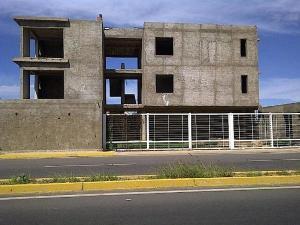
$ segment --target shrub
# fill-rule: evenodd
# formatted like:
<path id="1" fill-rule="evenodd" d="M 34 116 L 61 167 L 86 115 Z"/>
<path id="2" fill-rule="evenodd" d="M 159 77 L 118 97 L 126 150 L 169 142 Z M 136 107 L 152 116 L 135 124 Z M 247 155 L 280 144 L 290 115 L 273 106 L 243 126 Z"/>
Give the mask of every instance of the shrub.
<path id="1" fill-rule="evenodd" d="M 35 180 L 30 179 L 30 176 L 26 174 L 20 174 L 22 175 L 12 177 L 9 182 L 9 183 L 14 184 L 27 184 L 32 182 Z"/>

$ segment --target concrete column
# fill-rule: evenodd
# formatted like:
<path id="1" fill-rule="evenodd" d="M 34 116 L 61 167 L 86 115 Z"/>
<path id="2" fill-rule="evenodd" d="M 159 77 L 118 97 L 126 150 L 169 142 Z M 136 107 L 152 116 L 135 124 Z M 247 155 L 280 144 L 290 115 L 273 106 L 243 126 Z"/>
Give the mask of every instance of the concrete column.
<path id="1" fill-rule="evenodd" d="M 22 69 L 20 69 L 20 98 L 23 99 L 30 99 L 30 72 Z"/>
<path id="2" fill-rule="evenodd" d="M 29 57 L 30 55 L 30 32 L 28 28 L 21 27 L 20 30 L 21 30 L 20 39 L 21 37 L 20 44 L 20 52 L 21 50 L 20 55 L 22 57 Z"/>

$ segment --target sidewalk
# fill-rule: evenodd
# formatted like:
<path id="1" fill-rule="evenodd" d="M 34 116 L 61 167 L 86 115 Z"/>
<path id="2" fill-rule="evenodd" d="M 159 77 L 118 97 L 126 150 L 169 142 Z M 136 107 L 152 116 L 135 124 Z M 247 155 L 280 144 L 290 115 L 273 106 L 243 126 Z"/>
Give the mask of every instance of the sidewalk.
<path id="1" fill-rule="evenodd" d="M 246 154 L 269 153 L 277 154 L 288 153 L 300 153 L 300 148 L 276 148 L 272 149 L 268 148 L 266 149 L 247 149 L 225 150 L 168 150 L 158 150 L 154 151 L 138 150 L 122 152 L 110 151 L 88 150 L 56 151 L 15 151 L 11 152 L 5 151 L 0 152 L 0 159 L 34 159 L 57 158 L 83 157 L 105 157 L 128 156 L 148 156 L 171 155 L 196 155 L 201 154 L 205 155 L 214 154 Z"/>
<path id="2" fill-rule="evenodd" d="M 115 156 L 116 152 L 110 151 L 109 152 L 97 151 L 96 150 L 92 151 L 88 150 L 89 151 L 45 151 L 25 152 L 24 151 L 18 152 L 1 152 L 0 155 L 0 159 L 35 159 L 54 158 L 59 158 L 80 157 L 110 157 Z"/>

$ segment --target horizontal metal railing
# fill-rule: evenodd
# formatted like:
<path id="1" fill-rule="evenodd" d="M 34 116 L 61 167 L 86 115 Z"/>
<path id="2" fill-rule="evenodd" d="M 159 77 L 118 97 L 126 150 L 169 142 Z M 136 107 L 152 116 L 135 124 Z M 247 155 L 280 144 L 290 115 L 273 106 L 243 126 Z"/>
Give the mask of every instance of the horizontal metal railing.
<path id="1" fill-rule="evenodd" d="M 223 149 L 246 148 L 285 147 L 295 147 L 300 146 L 300 113 L 225 113 L 221 114 L 215 113 L 172 113 L 168 114 L 156 113 L 149 113 L 147 114 L 108 114 L 104 115 L 106 128 L 106 147 L 109 149 L 182 149 Z"/>

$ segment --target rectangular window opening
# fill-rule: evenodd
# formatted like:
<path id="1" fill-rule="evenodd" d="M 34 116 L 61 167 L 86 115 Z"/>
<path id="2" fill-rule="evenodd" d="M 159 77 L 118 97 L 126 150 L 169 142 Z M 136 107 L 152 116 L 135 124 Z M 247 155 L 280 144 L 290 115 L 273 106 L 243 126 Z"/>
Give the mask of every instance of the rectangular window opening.
<path id="1" fill-rule="evenodd" d="M 241 90 L 243 94 L 249 93 L 248 92 L 248 76 L 246 75 L 241 75 Z"/>
<path id="2" fill-rule="evenodd" d="M 155 40 L 155 45 L 156 55 L 173 55 L 173 38 L 171 37 L 156 37 Z"/>
<path id="3" fill-rule="evenodd" d="M 156 93 L 173 93 L 174 89 L 173 80 L 173 75 L 156 75 Z"/>
<path id="4" fill-rule="evenodd" d="M 241 57 L 246 57 L 247 53 L 247 40 L 245 39 L 240 39 L 240 51 Z"/>

